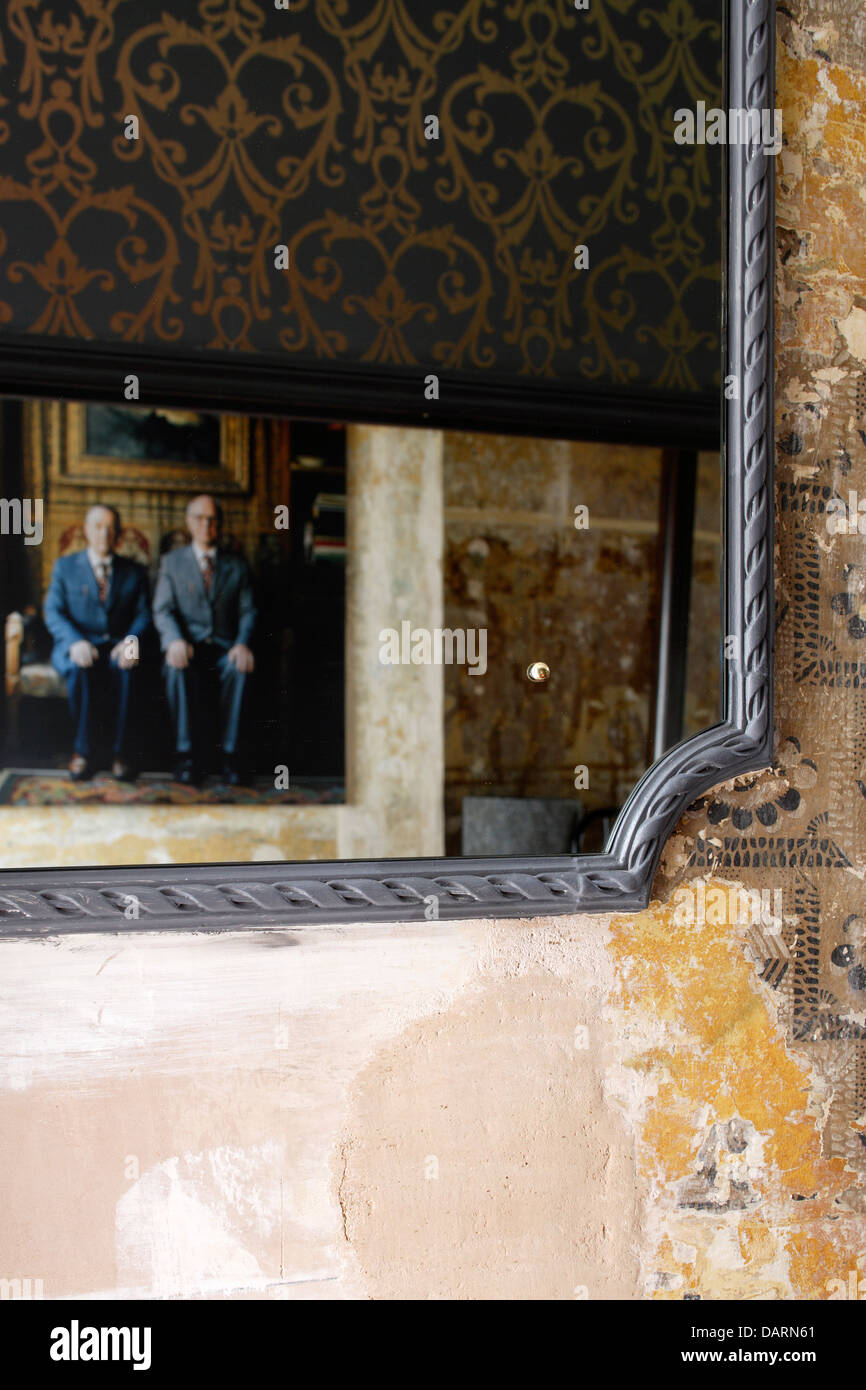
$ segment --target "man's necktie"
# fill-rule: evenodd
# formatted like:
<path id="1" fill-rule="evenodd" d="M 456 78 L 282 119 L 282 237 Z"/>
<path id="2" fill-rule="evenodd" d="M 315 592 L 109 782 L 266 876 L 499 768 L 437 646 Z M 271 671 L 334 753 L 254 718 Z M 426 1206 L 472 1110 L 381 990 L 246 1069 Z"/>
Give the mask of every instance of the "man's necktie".
<path id="1" fill-rule="evenodd" d="M 214 566 L 212 557 L 208 554 L 202 555 L 202 574 L 206 592 L 209 596 L 212 587 Z"/>
<path id="2" fill-rule="evenodd" d="M 97 567 L 97 574 L 96 572 L 100 603 L 104 605 L 106 601 L 108 593 L 110 580 L 110 573 L 106 564 L 102 564 Z"/>

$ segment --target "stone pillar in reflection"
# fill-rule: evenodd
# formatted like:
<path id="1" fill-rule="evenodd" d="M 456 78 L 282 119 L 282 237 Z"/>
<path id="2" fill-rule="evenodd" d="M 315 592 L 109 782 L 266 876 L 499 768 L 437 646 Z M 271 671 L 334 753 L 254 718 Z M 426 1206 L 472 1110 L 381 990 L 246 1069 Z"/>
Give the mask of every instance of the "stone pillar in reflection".
<path id="1" fill-rule="evenodd" d="M 347 806 L 339 812 L 338 849 L 340 858 L 434 856 L 444 854 L 443 780 L 444 772 L 443 666 L 382 663 L 383 634 L 390 630 L 404 638 L 406 623 L 432 631 L 443 624 L 442 433 L 432 430 L 350 424 L 347 430 L 346 754 Z"/>

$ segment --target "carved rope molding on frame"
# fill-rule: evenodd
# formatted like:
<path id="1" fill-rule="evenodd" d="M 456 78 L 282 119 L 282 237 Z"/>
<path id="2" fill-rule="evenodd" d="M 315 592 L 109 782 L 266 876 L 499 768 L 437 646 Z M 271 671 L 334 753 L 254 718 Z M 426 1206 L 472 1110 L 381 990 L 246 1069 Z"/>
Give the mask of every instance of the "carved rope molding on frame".
<path id="1" fill-rule="evenodd" d="M 772 745 L 772 512 L 774 163 L 760 146 L 728 144 L 727 308 L 726 373 L 740 381 L 740 399 L 726 402 L 725 479 L 726 631 L 735 653 L 725 664 L 725 720 L 672 749 L 646 773 L 623 808 L 606 853 L 580 857 L 431 860 L 298 864 L 182 866 L 112 869 L 7 870 L 0 875 L 0 932 L 7 937 L 87 931 L 179 929 L 204 931 L 422 920 L 426 915 L 441 918 L 532 916 L 581 911 L 635 910 L 646 906 L 663 845 L 686 806 L 716 783 L 769 764 Z M 728 0 L 728 107 L 773 109 L 774 10 L 768 0 Z"/>

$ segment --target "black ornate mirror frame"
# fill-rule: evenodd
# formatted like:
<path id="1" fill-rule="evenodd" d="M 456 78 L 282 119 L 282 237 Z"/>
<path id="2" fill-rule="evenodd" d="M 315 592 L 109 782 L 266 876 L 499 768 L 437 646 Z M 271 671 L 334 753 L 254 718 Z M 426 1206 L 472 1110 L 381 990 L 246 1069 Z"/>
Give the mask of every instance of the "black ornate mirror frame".
<path id="1" fill-rule="evenodd" d="M 185 928 L 213 930 L 443 918 L 533 916 L 579 911 L 635 910 L 646 906 L 663 846 L 685 808 L 712 785 L 769 764 L 772 750 L 773 360 L 774 160 L 760 145 L 727 145 L 727 223 L 724 278 L 725 374 L 739 383 L 739 398 L 724 401 L 725 542 L 725 605 L 724 720 L 675 746 L 648 770 L 622 809 L 605 853 L 576 857 L 407 860 L 3 871 L 0 875 L 0 932 L 5 935 L 50 935 L 60 932 Z M 330 388 L 329 415 L 342 408 L 350 418 L 441 427 L 444 421 L 410 407 L 407 384 L 382 379 L 373 410 L 351 409 L 352 383 L 344 378 L 343 397 L 335 401 L 333 372 L 318 382 L 293 372 L 293 389 L 286 391 L 286 369 L 246 364 L 244 390 L 238 390 L 238 363 L 187 370 L 179 387 L 176 364 L 164 362 L 160 397 L 202 407 L 214 399 L 241 401 L 245 409 L 289 412 L 297 399 L 316 405 L 316 393 Z M 48 363 L 44 343 L 0 349 L 0 375 L 4 393 L 102 400 L 122 365 L 115 351 L 68 347 Z M 774 9 L 769 0 L 727 0 L 727 107 L 772 110 L 774 102 Z M 476 427 L 481 410 L 504 430 L 512 423 L 500 407 L 509 397 L 483 384 L 448 414 L 447 428 Z M 532 385 L 535 433 L 571 435 L 575 427 L 561 389 L 546 402 L 544 389 Z M 629 406 L 630 426 L 653 415 L 652 401 Z"/>

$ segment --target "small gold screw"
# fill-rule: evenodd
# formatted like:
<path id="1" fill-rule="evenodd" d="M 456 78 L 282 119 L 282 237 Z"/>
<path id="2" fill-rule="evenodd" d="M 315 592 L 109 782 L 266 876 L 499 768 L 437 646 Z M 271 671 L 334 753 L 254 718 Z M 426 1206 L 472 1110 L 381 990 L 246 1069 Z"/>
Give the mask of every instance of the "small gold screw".
<path id="1" fill-rule="evenodd" d="M 550 678 L 550 667 L 544 662 L 534 662 L 529 665 L 526 673 L 529 679 L 536 683 L 544 683 Z"/>

